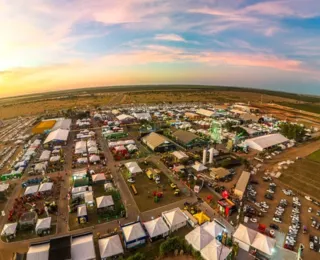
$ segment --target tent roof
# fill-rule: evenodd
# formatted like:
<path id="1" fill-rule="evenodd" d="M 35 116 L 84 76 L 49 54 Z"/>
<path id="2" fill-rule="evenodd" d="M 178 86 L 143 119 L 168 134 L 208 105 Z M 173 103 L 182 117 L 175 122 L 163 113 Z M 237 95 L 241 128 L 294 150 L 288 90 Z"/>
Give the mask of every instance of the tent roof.
<path id="1" fill-rule="evenodd" d="M 103 180 L 106 180 L 106 178 L 104 174 L 105 173 L 100 173 L 92 175 L 92 181 L 95 182 Z"/>
<path id="2" fill-rule="evenodd" d="M 276 240 L 269 237 L 263 234 L 259 233 L 258 232 L 251 246 L 266 254 L 271 256 L 272 254 L 272 250 L 275 246 L 276 242 Z"/>
<path id="3" fill-rule="evenodd" d="M 223 232 L 224 228 L 220 225 L 214 221 L 210 222 L 208 222 L 203 225 L 203 228 L 208 232 L 214 237 L 216 238 L 217 236 Z"/>
<path id="4" fill-rule="evenodd" d="M 200 171 L 206 170 L 207 168 L 207 167 L 200 163 L 195 163 L 193 166 L 192 164 L 192 168 L 199 172 Z"/>
<path id="5" fill-rule="evenodd" d="M 179 130 L 175 131 L 172 135 L 174 137 L 178 140 L 184 144 L 187 144 L 198 138 L 199 137 L 195 134 L 191 132 L 183 130 Z"/>
<path id="6" fill-rule="evenodd" d="M 38 191 L 41 192 L 47 191 L 51 190 L 53 186 L 53 182 L 45 182 L 47 183 L 42 183 L 40 186 Z"/>
<path id="7" fill-rule="evenodd" d="M 229 248 L 223 245 L 218 241 L 215 239 L 208 244 L 200 251 L 202 257 L 206 260 L 213 260 L 226 259 L 232 250 Z"/>
<path id="8" fill-rule="evenodd" d="M 259 150 L 261 150 L 289 141 L 287 138 L 282 135 L 278 133 L 274 134 L 272 134 L 256 137 L 251 139 L 247 139 L 245 142 L 249 147 L 253 147 L 254 150 L 256 146 Z"/>
<path id="9" fill-rule="evenodd" d="M 44 150 L 41 154 L 39 160 L 40 161 L 44 161 L 49 160 L 51 153 L 52 152 L 48 150 Z"/>
<path id="10" fill-rule="evenodd" d="M 195 219 L 197 219 L 199 224 L 201 225 L 206 222 L 211 220 L 210 219 L 204 212 L 203 212 L 201 212 L 193 215 Z"/>
<path id="11" fill-rule="evenodd" d="M 154 132 L 153 132 L 148 135 L 144 137 L 143 136 L 143 140 L 147 145 L 152 147 L 155 148 L 163 144 L 163 143 L 167 143 L 171 142 L 165 137 L 161 135 Z"/>
<path id="12" fill-rule="evenodd" d="M 249 245 L 253 245 L 252 244 L 258 232 L 249 228 L 248 228 L 242 224 L 241 223 L 233 235 L 233 237 Z"/>
<path id="13" fill-rule="evenodd" d="M 186 219 L 186 218 L 180 209 L 181 208 L 176 208 L 170 211 L 167 211 L 162 213 L 165 218 L 166 218 L 167 222 L 170 227 L 177 225 L 187 220 Z"/>
<path id="14" fill-rule="evenodd" d="M 79 205 L 77 209 L 77 216 L 79 217 L 86 216 L 87 214 L 87 210 L 86 205 L 82 204 L 84 205 Z"/>
<path id="15" fill-rule="evenodd" d="M 44 243 L 46 244 L 34 245 L 30 246 L 28 251 L 26 260 L 40 260 L 38 259 L 44 260 L 48 260 L 49 258 L 49 254 L 50 244 L 48 243 Z"/>
<path id="16" fill-rule="evenodd" d="M 51 217 L 47 217 L 47 218 L 38 219 L 36 225 L 35 229 L 36 231 L 40 229 L 49 229 L 51 226 Z"/>
<path id="17" fill-rule="evenodd" d="M 144 223 L 144 225 L 150 237 L 155 237 L 163 234 L 168 232 L 169 230 L 168 226 L 166 224 L 162 218 L 160 217 L 155 219 Z"/>
<path id="18" fill-rule="evenodd" d="M 11 223 L 5 224 L 1 233 L 1 235 L 11 235 L 16 233 L 17 223 L 16 221 L 15 223 Z"/>
<path id="19" fill-rule="evenodd" d="M 91 234 L 82 236 L 72 238 L 71 249 L 71 254 L 72 260 L 94 259 L 96 259 L 95 250 L 94 248 L 93 235 Z"/>
<path id="20" fill-rule="evenodd" d="M 237 183 L 236 184 L 235 190 L 237 190 L 243 192 L 244 192 L 248 184 L 250 177 L 251 174 L 249 172 L 243 171 Z"/>
<path id="21" fill-rule="evenodd" d="M 97 208 L 102 208 L 112 206 L 114 205 L 114 203 L 113 199 L 111 195 L 107 195 L 109 196 L 105 196 L 97 197 L 96 200 L 97 204 Z"/>
<path id="22" fill-rule="evenodd" d="M 28 186 L 25 191 L 24 195 L 27 195 L 36 193 L 38 191 L 39 185 L 35 185 L 31 186 Z"/>
<path id="23" fill-rule="evenodd" d="M 136 222 L 136 223 L 122 227 L 123 234 L 126 242 L 134 241 L 135 240 L 146 236 L 145 231 L 144 231 L 142 226 L 140 222 Z"/>
<path id="24" fill-rule="evenodd" d="M 105 258 L 121 254 L 125 253 L 124 252 L 121 241 L 119 235 L 115 235 L 113 236 L 101 239 L 98 241 L 100 254 L 101 258 Z"/>
<path id="25" fill-rule="evenodd" d="M 129 162 L 125 164 L 126 168 L 131 172 L 129 173 L 138 173 L 142 172 L 142 170 L 137 163 L 138 162 Z"/>
<path id="26" fill-rule="evenodd" d="M 200 226 L 199 226 L 185 236 L 186 241 L 193 246 L 193 248 L 199 251 L 211 242 L 214 238 L 213 236 L 202 227 Z"/>
<path id="27" fill-rule="evenodd" d="M 71 131 L 62 129 L 58 129 L 50 133 L 44 142 L 44 144 L 48 143 L 52 141 L 67 141 L 69 134 L 69 132 Z"/>
<path id="28" fill-rule="evenodd" d="M 174 155 L 177 159 L 182 160 L 180 159 L 185 159 L 189 158 L 189 156 L 183 152 L 181 151 L 175 151 L 171 154 Z"/>

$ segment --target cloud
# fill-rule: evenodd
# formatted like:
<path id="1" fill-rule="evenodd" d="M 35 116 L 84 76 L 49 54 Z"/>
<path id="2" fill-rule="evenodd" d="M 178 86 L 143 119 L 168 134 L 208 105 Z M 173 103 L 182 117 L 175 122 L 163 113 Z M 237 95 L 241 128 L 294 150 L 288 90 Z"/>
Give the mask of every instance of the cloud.
<path id="1" fill-rule="evenodd" d="M 153 38 L 156 40 L 166 41 L 183 42 L 187 42 L 184 38 L 176 34 L 158 34 Z"/>

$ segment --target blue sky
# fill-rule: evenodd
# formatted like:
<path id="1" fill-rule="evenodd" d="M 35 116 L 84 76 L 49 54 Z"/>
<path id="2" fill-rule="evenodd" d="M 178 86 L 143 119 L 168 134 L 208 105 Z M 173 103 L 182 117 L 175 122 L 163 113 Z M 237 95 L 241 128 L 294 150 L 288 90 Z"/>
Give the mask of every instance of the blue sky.
<path id="1" fill-rule="evenodd" d="M 320 95 L 320 0 L 275 0 L 271 1 L 237 0 L 121 0 L 40 0 L 18 1 L 0 0 L 0 31 L 2 38 L 0 45 L 0 97 L 28 93 L 94 86 L 137 84 L 159 84 L 180 83 L 216 85 L 229 85 L 261 88 Z"/>

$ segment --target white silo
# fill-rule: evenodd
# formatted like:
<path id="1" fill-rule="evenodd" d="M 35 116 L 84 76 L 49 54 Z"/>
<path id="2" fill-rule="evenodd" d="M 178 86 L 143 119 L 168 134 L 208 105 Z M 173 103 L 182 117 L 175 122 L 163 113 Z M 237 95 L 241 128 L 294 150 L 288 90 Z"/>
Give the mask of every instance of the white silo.
<path id="1" fill-rule="evenodd" d="M 214 152 L 214 148 L 210 148 L 209 153 L 209 163 L 212 164 L 213 162 Z"/>
<path id="2" fill-rule="evenodd" d="M 207 151 L 205 148 L 203 151 L 203 165 L 207 164 L 206 163 Z"/>

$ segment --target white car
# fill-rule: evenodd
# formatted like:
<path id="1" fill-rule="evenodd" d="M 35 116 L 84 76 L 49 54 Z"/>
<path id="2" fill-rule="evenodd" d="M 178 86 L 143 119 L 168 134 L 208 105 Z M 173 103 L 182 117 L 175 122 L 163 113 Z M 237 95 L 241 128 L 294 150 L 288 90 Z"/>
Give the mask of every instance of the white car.
<path id="1" fill-rule="evenodd" d="M 310 206 L 308 209 L 308 213 L 311 213 L 312 212 L 312 208 Z"/>
<path id="2" fill-rule="evenodd" d="M 312 200 L 310 196 L 305 196 L 305 199 L 309 201 L 313 201 Z"/>
<path id="3" fill-rule="evenodd" d="M 130 183 L 135 183 L 135 180 L 132 178 L 130 178 L 126 180 Z"/>
<path id="4" fill-rule="evenodd" d="M 255 218 L 250 218 L 250 221 L 253 223 L 257 223 L 257 219 Z"/>
<path id="5" fill-rule="evenodd" d="M 276 193 L 272 190 L 270 189 L 269 189 L 266 191 L 272 194 Z"/>

